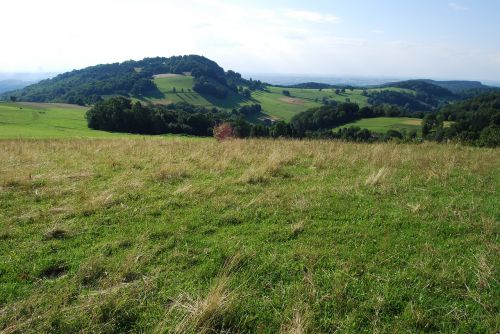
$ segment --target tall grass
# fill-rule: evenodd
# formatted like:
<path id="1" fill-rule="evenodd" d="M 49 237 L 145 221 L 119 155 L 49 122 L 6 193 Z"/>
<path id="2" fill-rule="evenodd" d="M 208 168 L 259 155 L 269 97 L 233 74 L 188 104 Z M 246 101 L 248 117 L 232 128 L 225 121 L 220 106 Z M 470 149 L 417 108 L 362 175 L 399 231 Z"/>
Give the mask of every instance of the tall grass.
<path id="1" fill-rule="evenodd" d="M 278 333 L 440 332 L 493 333 L 500 329 L 499 244 L 498 201 L 500 185 L 500 155 L 498 150 L 426 143 L 421 145 L 373 144 L 288 140 L 235 140 L 231 141 L 137 138 L 109 140 L 0 140 L 0 331 L 7 333 L 39 333 L 43 332 Z"/>

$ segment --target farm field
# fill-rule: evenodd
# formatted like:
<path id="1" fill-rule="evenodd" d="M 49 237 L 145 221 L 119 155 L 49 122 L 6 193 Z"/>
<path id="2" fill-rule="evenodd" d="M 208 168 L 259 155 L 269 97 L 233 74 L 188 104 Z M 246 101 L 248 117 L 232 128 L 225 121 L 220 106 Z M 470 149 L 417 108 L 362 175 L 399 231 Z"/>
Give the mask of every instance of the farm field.
<path id="1" fill-rule="evenodd" d="M 410 131 L 412 130 L 421 131 L 422 120 L 417 118 L 395 117 L 378 117 L 376 118 L 370 118 L 362 119 L 358 121 L 344 125 L 334 129 L 335 131 L 339 129 L 354 126 L 368 129 L 368 130 L 380 133 L 385 133 L 389 130 L 392 129 L 400 131 L 403 130 Z"/>
<path id="2" fill-rule="evenodd" d="M 371 131 L 381 133 L 385 133 L 391 129 L 399 131 L 409 131 L 414 130 L 421 134 L 421 128 L 422 120 L 417 118 L 399 117 L 377 117 L 375 118 L 369 118 L 363 119 L 335 128 L 334 131 L 342 128 L 346 128 L 354 126 L 361 128 L 365 128 Z M 453 122 L 444 121 L 444 126 L 445 128 L 450 126 Z"/>
<path id="3" fill-rule="evenodd" d="M 389 143 L 363 144 L 322 141 L 265 140 L 233 140 L 220 143 L 209 139 L 195 141 L 128 137 L 122 139 L 0 140 L 0 331 L 6 333 L 76 332 L 237 333 L 287 333 L 434 332 L 495 333 L 500 326 L 499 249 L 499 223 L 500 155 L 498 150 L 430 143 L 411 145 Z"/>
<path id="4" fill-rule="evenodd" d="M 253 91 L 251 98 L 246 99 L 236 94 L 230 94 L 227 99 L 219 99 L 207 96 L 203 96 L 193 91 L 193 76 L 173 75 L 172 76 L 160 77 L 155 78 L 154 81 L 161 92 L 162 96 L 150 97 L 146 100 L 156 103 L 165 104 L 180 102 L 187 102 L 192 104 L 206 107 L 210 107 L 214 106 L 219 108 L 230 109 L 237 108 L 245 105 L 258 103 L 262 106 L 264 114 L 272 118 L 288 121 L 295 115 L 308 109 L 321 106 L 323 98 L 333 101 L 342 102 L 350 101 L 358 104 L 362 107 L 368 105 L 368 98 L 362 95 L 363 90 L 359 89 L 348 90 L 344 93 L 336 94 L 335 89 L 325 89 L 321 90 L 315 89 L 288 88 L 271 86 L 265 91 Z M 410 90 L 389 87 L 366 90 L 370 92 L 385 90 L 390 90 L 406 92 L 413 92 Z M 289 97 L 283 95 L 283 90 L 288 90 L 292 96 Z M 176 93 L 172 92 L 175 87 Z"/>
<path id="5" fill-rule="evenodd" d="M 194 78 L 190 76 L 178 75 L 172 75 L 174 76 L 156 77 L 154 81 L 158 88 L 162 96 L 155 96 L 147 97 L 147 101 L 160 104 L 166 104 L 184 102 L 199 106 L 208 107 L 216 107 L 226 109 L 231 109 L 236 108 L 241 105 L 252 104 L 251 100 L 243 98 L 237 94 L 230 94 L 226 99 L 221 99 L 210 96 L 204 96 L 192 90 L 194 82 Z"/>

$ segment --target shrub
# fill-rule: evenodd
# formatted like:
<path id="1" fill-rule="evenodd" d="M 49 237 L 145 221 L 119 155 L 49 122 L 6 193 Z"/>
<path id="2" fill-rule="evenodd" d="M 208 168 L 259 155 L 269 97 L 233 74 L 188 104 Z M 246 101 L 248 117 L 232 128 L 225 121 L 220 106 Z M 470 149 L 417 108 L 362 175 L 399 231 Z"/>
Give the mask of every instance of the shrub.
<path id="1" fill-rule="evenodd" d="M 233 129 L 232 127 L 229 123 L 225 122 L 213 128 L 214 137 L 219 141 L 229 139 L 233 137 Z"/>

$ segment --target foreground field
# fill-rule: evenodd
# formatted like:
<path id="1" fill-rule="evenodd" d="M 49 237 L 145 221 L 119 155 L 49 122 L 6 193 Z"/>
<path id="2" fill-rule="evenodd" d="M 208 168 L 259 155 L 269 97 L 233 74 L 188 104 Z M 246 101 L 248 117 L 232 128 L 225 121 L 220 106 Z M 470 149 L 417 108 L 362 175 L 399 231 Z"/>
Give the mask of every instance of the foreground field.
<path id="1" fill-rule="evenodd" d="M 500 329 L 499 246 L 499 151 L 446 145 L 369 145 L 329 142 L 250 140 L 219 143 L 213 140 L 193 141 L 178 140 L 122 139 L 118 140 L 0 141 L 0 330 L 4 333 L 82 332 L 278 333 L 440 332 L 493 333 Z"/>

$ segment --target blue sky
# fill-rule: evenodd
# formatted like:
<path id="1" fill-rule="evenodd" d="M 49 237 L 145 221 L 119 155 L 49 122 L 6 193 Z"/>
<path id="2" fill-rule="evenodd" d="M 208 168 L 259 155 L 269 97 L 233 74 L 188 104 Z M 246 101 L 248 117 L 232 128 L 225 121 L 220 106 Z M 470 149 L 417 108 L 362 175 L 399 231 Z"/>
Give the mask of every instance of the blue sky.
<path id="1" fill-rule="evenodd" d="M 500 20 L 496 19 L 500 11 L 500 1 L 470 0 L 389 0 L 271 1 L 186 0 L 182 1 L 162 0 L 18 0 L 2 3 L 2 12 L 17 14 L 4 16 L 0 22 L 2 44 L 8 47 L 9 52 L 0 52 L 0 72 L 41 71 L 63 71 L 95 64 L 143 58 L 149 56 L 166 56 L 184 54 L 201 54 L 213 59 L 226 68 L 243 72 L 351 76 L 412 77 L 444 79 L 471 79 L 500 81 Z"/>

